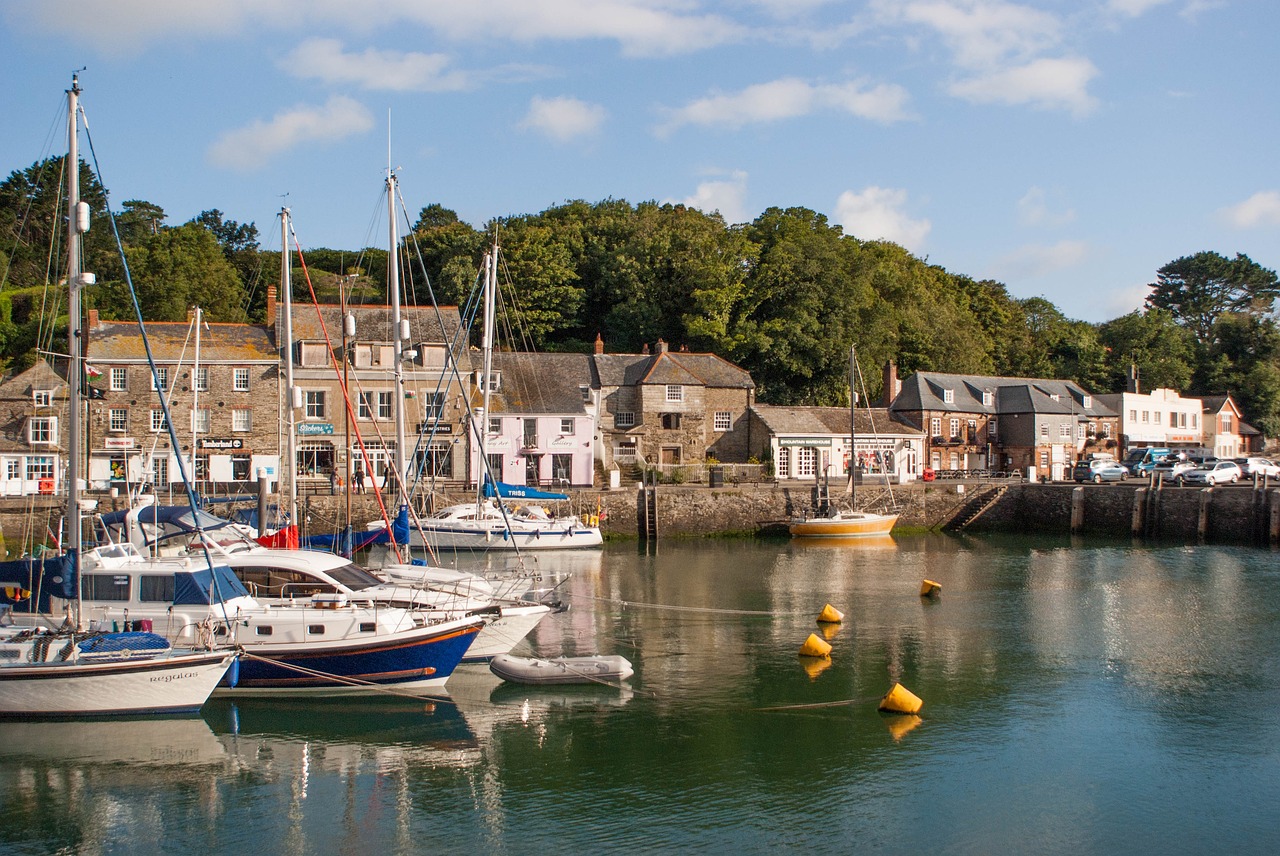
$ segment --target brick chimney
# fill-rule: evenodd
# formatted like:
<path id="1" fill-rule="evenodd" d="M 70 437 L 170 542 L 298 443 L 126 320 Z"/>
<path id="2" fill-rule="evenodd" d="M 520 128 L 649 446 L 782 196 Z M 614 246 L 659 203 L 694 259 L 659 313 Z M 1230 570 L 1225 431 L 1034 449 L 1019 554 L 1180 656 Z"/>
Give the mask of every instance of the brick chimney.
<path id="1" fill-rule="evenodd" d="M 594 354 L 604 354 L 604 342 L 600 333 L 598 333 L 594 345 Z"/>
<path id="2" fill-rule="evenodd" d="M 643 344 L 641 354 L 644 355 L 650 355 L 650 348 L 648 343 Z"/>
<path id="3" fill-rule="evenodd" d="M 96 328 L 100 323 L 99 310 L 95 308 L 88 310 L 87 326 L 91 329 Z"/>
<path id="4" fill-rule="evenodd" d="M 668 349 L 667 343 L 661 338 L 658 338 L 656 345 L 656 353 L 661 354 L 667 353 Z"/>
<path id="5" fill-rule="evenodd" d="M 267 290 L 266 315 L 266 324 L 269 326 L 274 326 L 276 322 L 276 312 L 277 286 L 273 285 L 268 285 Z"/>
<path id="6" fill-rule="evenodd" d="M 893 400 L 901 390 L 902 386 L 898 378 L 895 363 L 891 360 L 886 362 L 883 368 L 883 406 L 886 408 L 890 407 Z"/>

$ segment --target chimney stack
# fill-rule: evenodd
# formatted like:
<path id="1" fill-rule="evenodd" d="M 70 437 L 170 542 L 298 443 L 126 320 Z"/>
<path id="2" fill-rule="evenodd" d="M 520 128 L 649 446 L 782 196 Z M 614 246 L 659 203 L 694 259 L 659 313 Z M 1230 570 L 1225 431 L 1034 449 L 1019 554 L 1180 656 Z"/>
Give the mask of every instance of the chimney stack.
<path id="1" fill-rule="evenodd" d="M 598 333 L 594 345 L 594 354 L 604 354 L 604 342 L 600 333 Z"/>
<path id="2" fill-rule="evenodd" d="M 268 285 L 267 290 L 266 317 L 266 325 L 275 327 L 276 322 L 277 285 Z"/>
<path id="3" fill-rule="evenodd" d="M 1140 394 L 1139 377 L 1139 372 L 1136 364 L 1131 364 L 1127 380 L 1127 386 L 1126 391 L 1130 393 Z"/>
<path id="4" fill-rule="evenodd" d="M 641 354 L 644 355 L 650 355 L 650 348 L 648 343 L 643 343 Z"/>
<path id="5" fill-rule="evenodd" d="M 667 343 L 661 338 L 658 338 L 656 345 L 656 353 L 660 354 L 667 353 L 668 349 Z"/>
<path id="6" fill-rule="evenodd" d="M 100 323 L 99 310 L 95 308 L 88 310 L 88 327 L 91 329 L 96 328 Z"/>
<path id="7" fill-rule="evenodd" d="M 883 406 L 886 408 L 890 407 L 893 401 L 901 390 L 901 382 L 898 380 L 895 363 L 891 360 L 885 362 L 883 370 Z"/>

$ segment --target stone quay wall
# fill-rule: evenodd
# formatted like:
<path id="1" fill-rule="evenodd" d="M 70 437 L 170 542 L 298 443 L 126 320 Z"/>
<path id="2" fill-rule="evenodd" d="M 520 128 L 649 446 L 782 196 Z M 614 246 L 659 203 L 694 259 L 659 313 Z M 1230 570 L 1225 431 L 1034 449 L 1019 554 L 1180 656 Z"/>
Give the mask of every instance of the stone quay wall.
<path id="1" fill-rule="evenodd" d="M 897 532 L 954 529 L 967 522 L 967 531 L 1131 536 L 1185 543 L 1275 544 L 1280 541 L 1280 490 L 1236 485 L 1207 489 L 1165 487 L 1159 490 L 1145 482 L 1080 486 L 1067 483 L 993 483 L 975 482 L 919 483 L 891 488 L 900 513 Z M 658 486 L 656 502 L 659 538 L 785 534 L 788 519 L 810 510 L 816 497 L 812 484 L 783 482 L 710 488 L 698 485 Z M 0 534 L 10 558 L 36 544 L 50 542 L 49 533 L 61 532 L 62 507 L 55 497 L 0 500 Z M 633 485 L 615 490 L 572 490 L 572 505 L 578 513 L 600 513 L 606 538 L 638 538 L 640 490 Z M 333 532 L 346 517 L 346 497 L 318 493 L 299 498 L 308 532 Z M 352 519 L 358 527 L 381 516 L 376 496 L 370 492 L 351 498 Z M 881 511 L 890 499 L 886 487 L 865 486 L 858 489 L 859 506 Z M 437 505 L 469 501 L 466 494 L 440 498 Z M 123 500 L 101 499 L 101 511 L 123 506 Z M 831 497 L 838 505 L 846 498 L 841 494 Z"/>

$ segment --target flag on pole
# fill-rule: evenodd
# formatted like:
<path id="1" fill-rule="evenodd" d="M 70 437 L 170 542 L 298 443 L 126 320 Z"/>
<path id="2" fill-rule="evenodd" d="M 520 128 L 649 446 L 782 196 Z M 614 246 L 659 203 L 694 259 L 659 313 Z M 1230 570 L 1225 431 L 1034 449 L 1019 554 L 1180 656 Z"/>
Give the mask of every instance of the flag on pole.
<path id="1" fill-rule="evenodd" d="M 87 375 L 91 380 L 96 379 L 102 376 L 103 372 L 95 366 L 85 363 L 85 371 Z"/>

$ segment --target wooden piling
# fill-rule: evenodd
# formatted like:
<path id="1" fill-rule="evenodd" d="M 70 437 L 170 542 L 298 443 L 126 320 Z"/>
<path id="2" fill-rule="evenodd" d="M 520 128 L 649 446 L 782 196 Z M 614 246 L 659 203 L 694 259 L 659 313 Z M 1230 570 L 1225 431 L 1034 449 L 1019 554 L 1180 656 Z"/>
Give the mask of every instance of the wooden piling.
<path id="1" fill-rule="evenodd" d="M 1143 487 L 1135 489 L 1131 518 L 1131 531 L 1134 536 L 1141 537 L 1144 533 L 1144 525 L 1146 510 L 1146 506 L 1148 499 L 1148 488 Z"/>
<path id="2" fill-rule="evenodd" d="M 1072 489 L 1071 504 L 1071 511 L 1070 528 L 1072 533 L 1078 533 L 1083 529 L 1084 521 L 1084 489 L 1081 485 Z"/>

